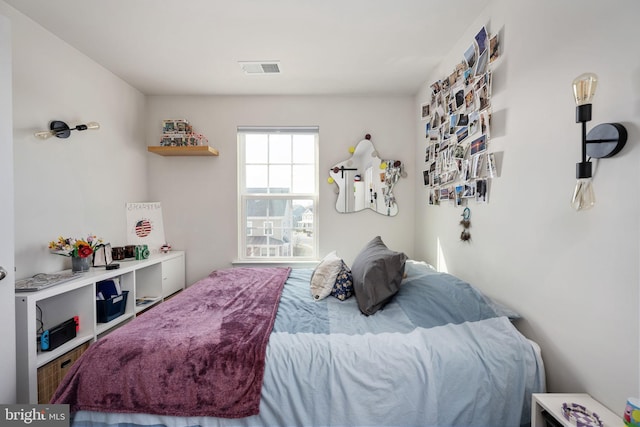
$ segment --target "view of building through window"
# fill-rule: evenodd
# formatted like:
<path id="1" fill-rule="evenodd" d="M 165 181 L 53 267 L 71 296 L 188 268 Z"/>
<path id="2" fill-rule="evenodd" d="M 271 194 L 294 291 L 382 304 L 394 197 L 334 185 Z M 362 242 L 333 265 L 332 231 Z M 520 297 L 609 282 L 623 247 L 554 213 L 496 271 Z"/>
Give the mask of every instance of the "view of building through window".
<path id="1" fill-rule="evenodd" d="M 312 259 L 316 257 L 317 239 L 317 226 L 313 218 L 318 199 L 317 165 L 317 150 L 318 128 L 238 128 L 239 154 L 239 191 L 240 209 L 239 228 L 240 232 L 239 259 L 267 258 L 280 259 Z"/>

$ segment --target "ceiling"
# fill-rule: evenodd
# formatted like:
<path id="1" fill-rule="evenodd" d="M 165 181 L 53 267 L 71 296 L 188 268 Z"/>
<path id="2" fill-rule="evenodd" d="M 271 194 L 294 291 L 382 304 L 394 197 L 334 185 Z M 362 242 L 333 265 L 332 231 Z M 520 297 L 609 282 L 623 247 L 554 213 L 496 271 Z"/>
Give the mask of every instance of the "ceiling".
<path id="1" fill-rule="evenodd" d="M 449 51 L 490 0 L 297 0 L 3 0 L 146 95 L 337 95 L 413 95 L 430 72 Z M 274 61 L 280 61 L 281 74 L 246 75 L 237 61 Z"/>

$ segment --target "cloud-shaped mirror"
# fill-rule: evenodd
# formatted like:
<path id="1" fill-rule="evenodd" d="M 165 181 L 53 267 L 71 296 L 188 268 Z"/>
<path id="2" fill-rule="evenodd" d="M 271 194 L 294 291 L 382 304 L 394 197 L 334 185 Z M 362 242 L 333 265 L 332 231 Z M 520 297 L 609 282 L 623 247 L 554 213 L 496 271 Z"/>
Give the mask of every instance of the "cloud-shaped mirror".
<path id="1" fill-rule="evenodd" d="M 402 162 L 398 160 L 380 160 L 368 133 L 365 138 L 358 143 L 351 158 L 335 165 L 331 168 L 329 181 L 337 185 L 339 192 L 336 203 L 337 211 L 343 213 L 357 212 L 366 209 L 371 209 L 378 213 L 389 216 L 396 216 L 398 209 L 393 191 L 395 183 L 402 177 L 406 176 Z"/>

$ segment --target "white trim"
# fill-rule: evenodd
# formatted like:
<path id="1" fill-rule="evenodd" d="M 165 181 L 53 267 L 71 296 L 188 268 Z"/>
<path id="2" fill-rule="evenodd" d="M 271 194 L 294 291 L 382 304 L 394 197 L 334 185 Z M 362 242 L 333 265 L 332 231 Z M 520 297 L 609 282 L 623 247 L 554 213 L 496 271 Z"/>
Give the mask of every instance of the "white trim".
<path id="1" fill-rule="evenodd" d="M 242 133 L 247 134 L 247 133 L 258 134 L 268 133 L 293 134 L 319 134 L 319 126 L 307 126 L 289 127 L 267 126 L 237 126 L 237 132 L 238 134 Z"/>

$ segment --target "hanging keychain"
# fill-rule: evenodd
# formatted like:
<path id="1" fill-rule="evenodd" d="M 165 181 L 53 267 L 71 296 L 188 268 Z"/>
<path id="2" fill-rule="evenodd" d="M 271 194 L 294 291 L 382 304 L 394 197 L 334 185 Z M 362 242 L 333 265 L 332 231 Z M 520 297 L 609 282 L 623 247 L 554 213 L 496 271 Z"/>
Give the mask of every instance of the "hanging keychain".
<path id="1" fill-rule="evenodd" d="M 471 237 L 471 236 L 468 230 L 469 229 L 471 225 L 470 220 L 470 208 L 466 207 L 461 215 L 463 218 L 460 222 L 460 223 L 463 227 L 464 228 L 459 238 L 463 241 L 470 241 Z"/>

